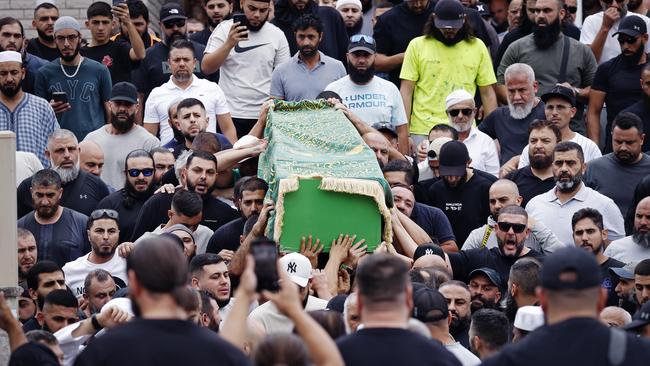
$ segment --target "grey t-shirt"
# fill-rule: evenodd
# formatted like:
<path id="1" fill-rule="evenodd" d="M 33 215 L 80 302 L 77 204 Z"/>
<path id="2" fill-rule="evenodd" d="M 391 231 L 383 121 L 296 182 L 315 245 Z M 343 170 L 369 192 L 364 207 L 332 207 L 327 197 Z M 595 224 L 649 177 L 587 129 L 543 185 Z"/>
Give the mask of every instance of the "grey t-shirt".
<path id="1" fill-rule="evenodd" d="M 119 189 L 123 188 L 125 181 L 125 160 L 127 155 L 132 151 L 138 149 L 143 149 L 149 151 L 153 148 L 161 145 L 160 141 L 154 136 L 142 127 L 138 125 L 134 125 L 128 133 L 119 135 L 110 135 L 107 130 L 108 126 L 104 126 L 90 133 L 86 136 L 86 140 L 92 141 L 96 143 L 102 148 L 104 155 L 104 165 L 101 177 L 104 182 L 115 189 Z"/>
<path id="2" fill-rule="evenodd" d="M 299 59 L 299 52 L 289 60 L 279 65 L 272 73 L 270 95 L 282 98 L 287 101 L 312 100 L 330 84 L 346 75 L 346 71 L 344 65 L 339 61 L 326 55 L 320 52 L 320 61 L 315 68 L 309 70 L 306 64 Z"/>
<path id="3" fill-rule="evenodd" d="M 642 159 L 637 163 L 630 165 L 626 165 L 619 163 L 613 152 L 602 157 L 591 161 L 587 165 L 587 169 L 584 179 L 586 185 L 613 200 L 619 208 L 623 216 L 627 215 L 627 211 L 633 203 L 634 190 L 641 179 L 650 174 L 650 156 L 643 154 Z"/>
<path id="4" fill-rule="evenodd" d="M 537 96 L 541 96 L 558 83 L 561 65 L 563 48 L 563 42 L 561 38 L 547 49 L 542 50 L 535 45 L 532 33 L 511 44 L 506 51 L 497 70 L 497 77 L 499 85 L 505 85 L 504 74 L 508 66 L 515 63 L 524 63 L 530 65 L 535 73 L 535 78 L 539 84 Z M 591 85 L 597 68 L 597 64 L 593 53 L 589 47 L 572 38 L 563 36 L 566 40 L 570 42 L 568 62 L 566 70 L 566 82 L 575 87 L 583 88 Z"/>

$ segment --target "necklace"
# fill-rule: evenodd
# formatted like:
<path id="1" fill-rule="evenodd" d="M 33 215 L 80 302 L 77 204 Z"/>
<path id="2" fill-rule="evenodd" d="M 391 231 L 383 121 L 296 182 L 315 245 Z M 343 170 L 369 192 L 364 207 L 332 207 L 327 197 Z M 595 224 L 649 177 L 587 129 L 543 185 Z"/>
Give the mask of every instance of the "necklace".
<path id="1" fill-rule="evenodd" d="M 74 78 L 77 74 L 84 59 L 83 57 L 80 57 L 80 60 L 76 68 L 75 72 L 71 75 L 67 74 L 62 63 L 60 63 L 60 65 L 61 69 L 65 76 L 66 76 L 69 78 Z"/>

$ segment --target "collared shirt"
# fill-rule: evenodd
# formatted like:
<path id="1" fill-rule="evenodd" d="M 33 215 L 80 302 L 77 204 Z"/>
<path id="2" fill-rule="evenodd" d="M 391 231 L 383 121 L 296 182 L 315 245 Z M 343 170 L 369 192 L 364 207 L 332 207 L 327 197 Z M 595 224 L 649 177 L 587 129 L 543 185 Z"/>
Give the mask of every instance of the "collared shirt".
<path id="1" fill-rule="evenodd" d="M 47 144 L 47 138 L 53 131 L 60 128 L 53 110 L 48 102 L 44 99 L 28 93 L 24 93 L 24 97 L 12 112 L 0 101 L 0 130 L 7 130 L 16 133 L 16 147 L 17 151 L 31 152 L 39 158 L 44 167 L 50 167 L 49 161 L 45 156 L 45 151 Z"/>
<path id="2" fill-rule="evenodd" d="M 472 161 L 470 166 L 474 168 L 491 174 L 498 177 L 500 165 L 496 145 L 493 139 L 485 133 L 476 128 L 472 127 L 469 135 L 463 142 L 467 148 Z"/>
<path id="3" fill-rule="evenodd" d="M 319 93 L 323 91 L 328 84 L 337 80 L 346 75 L 346 70 L 342 63 L 335 59 L 330 57 L 319 51 L 320 60 L 311 71 L 308 66 L 300 59 L 299 52 L 294 55 L 292 59 L 279 65 L 272 73 L 270 94 L 275 97 L 279 97 L 289 101 L 311 100 L 316 99 Z"/>
<path id="4" fill-rule="evenodd" d="M 608 229 L 610 240 L 616 240 L 622 238 L 625 234 L 623 218 L 619 209 L 613 200 L 584 185 L 584 183 L 580 183 L 581 187 L 572 198 L 562 204 L 556 194 L 555 187 L 547 192 L 537 196 L 530 200 L 526 206 L 526 210 L 530 216 L 543 223 L 554 233 L 562 244 L 566 246 L 574 246 L 571 224 L 571 220 L 574 213 L 583 208 L 592 208 L 597 210 L 602 214 L 605 228 Z"/>
<path id="5" fill-rule="evenodd" d="M 170 77 L 169 81 L 159 87 L 154 88 L 149 96 L 145 105 L 144 123 L 159 124 L 159 131 L 160 141 L 164 144 L 173 140 L 173 132 L 168 123 L 168 107 L 178 99 L 193 98 L 199 99 L 205 106 L 208 119 L 208 132 L 216 133 L 216 127 L 217 123 L 216 116 L 228 113 L 230 112 L 227 103 L 225 95 L 221 88 L 215 83 L 205 79 L 202 79 L 193 75 L 192 83 L 185 89 L 178 87 Z"/>

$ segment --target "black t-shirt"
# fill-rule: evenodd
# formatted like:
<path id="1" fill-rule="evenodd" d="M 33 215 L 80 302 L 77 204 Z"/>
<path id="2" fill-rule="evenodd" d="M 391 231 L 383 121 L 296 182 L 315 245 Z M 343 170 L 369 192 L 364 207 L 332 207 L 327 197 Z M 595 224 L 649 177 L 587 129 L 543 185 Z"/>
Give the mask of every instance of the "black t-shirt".
<path id="1" fill-rule="evenodd" d="M 514 156 L 520 155 L 523 149 L 528 143 L 529 132 L 528 131 L 530 125 L 534 120 L 539 119 L 543 120 L 546 119 L 544 109 L 544 102 L 540 101 L 526 118 L 518 120 L 511 117 L 508 106 L 500 107 L 487 116 L 478 127 L 480 131 L 485 133 L 494 139 L 498 139 L 500 147 L 500 165 L 503 165 Z"/>
<path id="2" fill-rule="evenodd" d="M 42 225 L 36 221 L 34 212 L 29 213 L 17 221 L 17 226 L 25 229 L 31 232 L 34 236 L 38 250 L 38 260 L 52 260 L 62 267 L 68 262 L 72 261 L 85 254 L 91 251 L 86 230 L 88 217 L 73 210 L 64 207 L 61 216 L 57 222 L 52 224 Z"/>
<path id="3" fill-rule="evenodd" d="M 41 43 L 37 38 L 32 38 L 28 43 L 26 50 L 27 52 L 49 61 L 52 61 L 60 57 L 60 54 L 57 48 L 51 48 Z"/>
<path id="4" fill-rule="evenodd" d="M 457 243 L 464 243 L 471 231 L 485 224 L 485 221 L 490 214 L 489 205 L 489 189 L 493 182 L 481 175 L 475 173 L 470 180 L 456 187 L 448 187 L 444 180 L 440 180 L 433 184 L 429 192 L 432 200 L 432 206 L 436 207 L 442 210 L 450 221 Z"/>
<path id="5" fill-rule="evenodd" d="M 135 69 L 139 66 L 139 62 L 131 60 L 129 54 L 131 48 L 129 44 L 110 41 L 104 45 L 93 47 L 84 47 L 80 50 L 82 55 L 103 64 L 109 69 L 113 85 L 119 82 L 131 82 L 131 71 Z"/>
<path id="6" fill-rule="evenodd" d="M 623 110 L 623 112 L 630 112 L 635 114 L 641 119 L 643 123 L 644 131 L 650 131 L 650 100 L 646 97 L 642 97 L 639 101 L 630 106 Z M 650 151 L 650 138 L 645 138 L 642 147 L 642 151 L 646 152 Z"/>
<path id="7" fill-rule="evenodd" d="M 507 346 L 494 356 L 485 360 L 481 365 L 486 366 L 516 366 L 520 365 L 533 366 L 574 366 L 579 365 L 602 366 L 611 366 L 609 358 L 611 332 L 615 331 L 600 323 L 597 319 L 587 318 L 573 318 L 556 324 L 540 327 L 519 342 Z M 650 358 L 650 341 L 638 337 L 631 333 L 623 333 L 626 335 L 625 358 L 619 365 L 632 366 L 637 366 L 647 365 Z"/>
<path id="8" fill-rule="evenodd" d="M 205 46 L 206 46 L 209 39 L 212 33 L 212 32 L 209 27 L 205 27 L 202 31 L 198 32 L 195 33 L 189 36 L 189 39 Z"/>
<path id="9" fill-rule="evenodd" d="M 139 92 L 148 97 L 149 93 L 155 88 L 162 85 L 170 80 L 171 74 L 171 70 L 168 63 L 169 47 L 161 42 L 147 49 L 145 59 L 140 62 L 140 66 L 132 73 L 132 79 Z M 192 42 L 195 48 L 194 54 L 197 61 L 195 66 L 194 73 L 197 77 L 213 81 L 217 81 L 213 75 L 217 75 L 217 73 L 211 75 L 207 78 L 200 70 L 200 66 L 205 48 L 206 47 L 196 42 Z"/>
<path id="10" fill-rule="evenodd" d="M 436 238 L 440 244 L 450 240 L 455 240 L 455 238 L 450 224 L 447 218 L 439 208 L 430 206 L 416 202 L 411 213 L 410 219 L 412 220 L 429 235 L 432 239 Z"/>
<path id="11" fill-rule="evenodd" d="M 78 177 L 74 180 L 62 185 L 63 192 L 60 205 L 74 210 L 88 216 L 95 208 L 100 201 L 109 194 L 109 190 L 105 183 L 99 178 L 80 169 Z M 30 191 L 31 185 L 31 177 L 24 180 L 17 188 L 17 217 L 22 217 L 33 210 L 31 195 Z"/>
<path id="12" fill-rule="evenodd" d="M 430 1 L 427 9 L 422 14 L 415 14 L 409 9 L 407 3 L 403 2 L 389 10 L 377 18 L 374 28 L 373 33 L 377 46 L 377 52 L 389 56 L 405 52 L 410 41 L 415 38 L 423 35 L 423 30 L 424 26 L 434 9 L 436 2 Z M 467 19 L 471 26 L 476 37 L 482 40 L 488 49 L 492 44 L 485 23 L 477 11 L 473 9 L 466 8 Z M 400 83 L 399 74 L 402 66 L 396 68 L 389 73 L 389 80 L 399 87 Z"/>
<path id="13" fill-rule="evenodd" d="M 241 217 L 222 226 L 214 232 L 209 241 L 205 252 L 218 254 L 223 249 L 235 251 L 240 247 L 240 235 L 242 235 L 246 219 Z"/>
<path id="14" fill-rule="evenodd" d="M 393 328 L 367 328 L 338 339 L 336 343 L 346 365 L 371 365 L 375 366 L 390 365 L 428 366 L 461 365 L 454 355 L 445 349 L 440 343 L 405 329 Z"/>
<path id="15" fill-rule="evenodd" d="M 524 255 L 519 257 L 507 257 L 502 255 L 499 247 L 494 247 L 488 250 L 484 248 L 466 250 L 462 250 L 457 253 L 448 253 L 454 276 L 455 279 L 465 282 L 468 282 L 469 273 L 474 270 L 480 268 L 485 267 L 494 269 L 501 277 L 503 286 L 507 282 L 511 266 L 520 258 L 529 257 L 542 261 L 544 256 L 543 254 L 532 249 Z"/>
<path id="16" fill-rule="evenodd" d="M 609 258 L 600 265 L 601 274 L 603 279 L 602 286 L 603 288 L 607 289 L 608 297 L 607 306 L 618 306 L 618 296 L 614 290 L 618 283 L 618 277 L 611 274 L 609 270 L 611 268 L 621 268 L 626 264 L 613 258 Z"/>
<path id="17" fill-rule="evenodd" d="M 553 177 L 542 180 L 533 174 L 530 166 L 526 166 L 508 174 L 505 178 L 512 181 L 516 184 L 523 199 L 521 206 L 525 207 L 528 201 L 539 194 L 545 193 L 555 187 L 555 181 Z"/>
<path id="18" fill-rule="evenodd" d="M 97 209 L 112 209 L 118 212 L 119 216 L 119 226 L 120 234 L 119 241 L 120 243 L 131 240 L 134 226 L 139 215 L 140 211 L 147 199 L 130 199 L 130 207 L 125 206 L 126 193 L 124 188 L 120 190 L 112 193 L 100 201 L 97 206 Z"/>
<path id="19" fill-rule="evenodd" d="M 413 185 L 413 191 L 416 202 L 428 205 L 432 205 L 430 197 L 428 192 L 433 184 L 440 179 L 436 177 L 432 177 L 434 178 L 423 180 L 418 182 Z"/>
<path id="20" fill-rule="evenodd" d="M 160 193 L 154 195 L 146 201 L 141 210 L 133 230 L 132 241 L 136 240 L 146 232 L 152 232 L 158 226 L 168 221 L 167 211 L 171 208 L 173 194 Z M 203 215 L 201 224 L 209 228 L 214 231 L 229 222 L 239 217 L 239 213 L 235 210 L 225 203 L 209 195 L 203 202 Z"/>
<path id="21" fill-rule="evenodd" d="M 229 365 L 247 365 L 251 363 L 242 352 L 213 332 L 187 321 L 179 320 L 166 320 L 137 319 L 115 328 L 101 337 L 94 338 L 75 360 L 74 366 L 112 366 L 116 365 L 125 366 L 144 366 L 148 365 L 165 366 L 191 365 L 196 366 Z"/>

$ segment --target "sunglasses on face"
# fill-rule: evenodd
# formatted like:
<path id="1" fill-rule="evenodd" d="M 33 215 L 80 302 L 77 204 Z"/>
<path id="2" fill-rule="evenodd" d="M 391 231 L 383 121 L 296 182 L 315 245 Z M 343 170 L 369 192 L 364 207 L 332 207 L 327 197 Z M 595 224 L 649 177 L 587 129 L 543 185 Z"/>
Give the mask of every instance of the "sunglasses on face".
<path id="1" fill-rule="evenodd" d="M 511 228 L 512 229 L 514 233 L 521 233 L 525 230 L 527 226 L 524 224 L 513 223 L 505 222 L 498 222 L 497 224 L 500 230 L 504 232 L 509 232 Z"/>
<path id="2" fill-rule="evenodd" d="M 179 20 L 172 20 L 164 22 L 163 23 L 164 27 L 169 29 L 173 28 L 175 26 L 179 28 L 185 27 L 186 21 L 182 19 L 177 19 Z"/>
<path id="3" fill-rule="evenodd" d="M 154 168 L 146 168 L 144 169 L 130 169 L 126 171 L 129 175 L 129 176 L 134 178 L 139 176 L 141 174 L 146 177 L 148 177 L 152 176 L 154 172 Z"/>
<path id="4" fill-rule="evenodd" d="M 607 5 L 609 5 L 613 3 L 615 1 L 613 0 L 600 0 Z M 614 0 L 619 4 L 621 4 L 625 2 L 625 0 Z"/>
<path id="5" fill-rule="evenodd" d="M 633 37 L 619 36 L 618 39 L 619 44 L 634 44 L 637 40 L 638 39 L 637 37 Z"/>
<path id="6" fill-rule="evenodd" d="M 454 109 L 450 110 L 447 112 L 450 116 L 455 117 L 456 117 L 461 113 L 466 116 L 471 116 L 472 112 L 473 114 L 473 109 L 471 108 L 465 108 L 461 109 Z"/>
<path id="7" fill-rule="evenodd" d="M 572 14 L 576 14 L 577 12 L 577 7 L 575 6 L 565 6 L 565 8 L 568 12 Z"/>
<path id="8" fill-rule="evenodd" d="M 118 220 L 119 216 L 118 212 L 114 210 L 108 209 L 99 209 L 93 211 L 90 216 L 92 220 L 98 220 L 98 219 L 106 217 L 111 219 Z"/>

